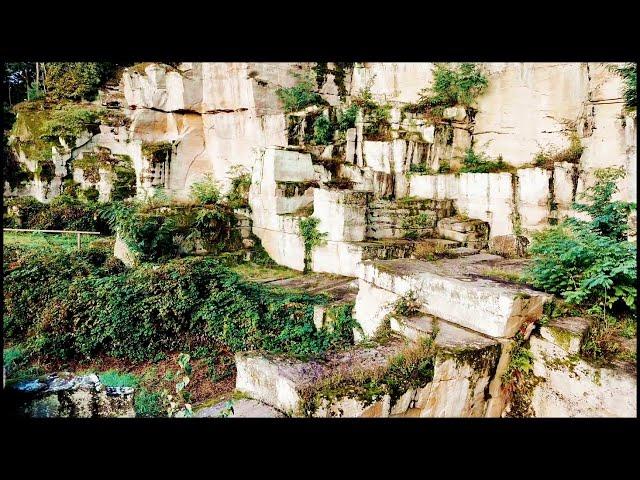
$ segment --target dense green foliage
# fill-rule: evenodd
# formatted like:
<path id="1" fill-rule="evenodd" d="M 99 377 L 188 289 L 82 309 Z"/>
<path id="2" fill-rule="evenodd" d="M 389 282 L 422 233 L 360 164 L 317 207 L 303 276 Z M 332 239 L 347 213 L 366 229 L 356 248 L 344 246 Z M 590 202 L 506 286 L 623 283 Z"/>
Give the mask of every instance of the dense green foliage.
<path id="1" fill-rule="evenodd" d="M 501 156 L 496 160 L 492 160 L 482 153 L 475 153 L 471 147 L 467 151 L 465 156 L 463 159 L 463 164 L 460 170 L 463 173 L 493 173 L 505 171 L 509 169 L 509 165 L 504 162 Z"/>
<path id="2" fill-rule="evenodd" d="M 327 235 L 327 234 L 318 230 L 317 227 L 320 221 L 317 217 L 307 217 L 301 219 L 299 222 L 300 233 L 304 241 L 305 253 L 305 263 L 304 272 L 307 273 L 311 268 L 311 256 L 313 248 L 323 244 Z"/>
<path id="3" fill-rule="evenodd" d="M 237 221 L 230 207 L 221 203 L 175 203 L 154 197 L 146 201 L 134 200 L 122 202 L 116 201 L 103 206 L 100 211 L 100 215 L 142 261 L 154 261 L 174 257 L 182 253 L 193 253 L 201 249 L 211 253 L 218 253 L 235 246 L 239 243 L 239 233 L 233 228 Z M 198 197 L 204 202 L 209 202 L 218 197 L 219 191 L 206 182 L 193 190 Z"/>
<path id="4" fill-rule="evenodd" d="M 282 102 L 285 112 L 294 112 L 299 111 L 311 105 L 323 105 L 326 103 L 319 94 L 313 91 L 313 83 L 309 80 L 301 79 L 298 83 L 292 87 L 286 88 L 279 88 L 276 92 L 277 96 Z"/>
<path id="5" fill-rule="evenodd" d="M 317 145 L 325 145 L 331 143 L 331 142 L 335 128 L 331 121 L 324 115 L 318 116 L 313 125 L 313 142 Z"/>
<path id="6" fill-rule="evenodd" d="M 91 248 L 69 253 L 61 251 L 34 251 L 9 248 L 3 259 L 4 287 L 4 327 L 7 338 L 25 343 L 31 351 L 44 358 L 93 358 L 101 354 L 138 361 L 152 359 L 164 352 L 180 350 L 190 351 L 200 346 L 224 345 L 233 351 L 259 349 L 304 357 L 320 355 L 329 349 L 351 343 L 351 328 L 316 329 L 313 322 L 313 305 L 326 303 L 327 298 L 279 290 L 245 281 L 213 257 L 193 257 L 170 261 L 160 266 L 144 265 L 138 268 L 127 270 L 105 250 Z M 351 315 L 341 315 L 343 324 L 352 325 Z"/>
<path id="7" fill-rule="evenodd" d="M 354 128 L 357 116 L 359 109 L 356 104 L 352 104 L 346 109 L 338 114 L 337 119 L 337 129 L 340 131 L 345 131 L 351 128 Z"/>
<path id="8" fill-rule="evenodd" d="M 403 110 L 415 113 L 421 113 L 429 111 L 437 116 L 441 116 L 445 108 L 457 105 L 468 107 L 474 103 L 476 98 L 484 92 L 488 86 L 488 80 L 479 67 L 473 63 L 463 63 L 458 66 L 437 63 L 433 71 L 433 82 L 432 87 L 421 90 L 419 101 L 415 104 L 407 105 Z"/>
<path id="9" fill-rule="evenodd" d="M 625 237 L 627 230 L 627 214 L 636 207 L 635 203 L 610 200 L 617 190 L 616 181 L 625 174 L 621 169 L 610 168 L 596 171 L 597 182 L 585 192 L 584 197 L 590 203 L 573 205 L 575 209 L 590 214 L 590 221 L 568 218 L 560 225 L 548 229 L 535 236 L 529 251 L 533 256 L 533 263 L 528 275 L 535 286 L 550 292 L 560 294 L 570 303 L 593 306 L 598 309 L 629 309 L 635 312 L 637 270 L 636 261 L 637 252 L 635 243 L 628 242 Z"/>
<path id="10" fill-rule="evenodd" d="M 17 197 L 6 201 L 7 212 L 3 218 L 3 226 L 10 228 L 20 228 L 54 230 L 69 230 L 98 231 L 102 233 L 110 233 L 110 228 L 99 216 L 100 205 L 95 202 L 88 202 L 66 195 L 60 195 L 47 204 L 42 203 L 32 197 Z"/>
<path id="11" fill-rule="evenodd" d="M 363 132 L 368 139 L 375 140 L 383 140 L 387 138 L 390 127 L 390 118 L 391 104 L 378 104 L 374 98 L 368 85 L 357 97 L 353 98 L 353 105 L 362 110 L 365 123 Z"/>
<path id="12" fill-rule="evenodd" d="M 64 99 L 77 100 L 93 100 L 98 92 L 98 87 L 113 74 L 116 65 L 108 63 L 88 62 L 52 62 L 43 64 L 46 70 L 44 83 L 49 97 L 56 100 Z"/>
<path id="13" fill-rule="evenodd" d="M 624 82 L 623 99 L 624 98 L 626 107 L 631 108 L 637 108 L 637 63 L 627 63 L 622 67 L 616 68 L 617 73 L 620 74 Z"/>
<path id="14" fill-rule="evenodd" d="M 53 110 L 49 119 L 43 123 L 41 138 L 50 141 L 57 141 L 58 138 L 63 138 L 66 143 L 71 147 L 75 146 L 75 140 L 79 136 L 91 126 L 99 124 L 99 113 L 90 109 L 71 104 L 72 105 L 64 105 L 62 108 Z"/>
<path id="15" fill-rule="evenodd" d="M 249 190 L 251 185 L 251 176 L 249 170 L 245 167 L 241 165 L 234 165 L 229 171 L 231 178 L 231 188 L 226 198 L 226 202 L 230 208 L 236 209 L 241 208 L 245 208 L 249 206 L 248 201 Z"/>
<path id="16" fill-rule="evenodd" d="M 191 196 L 198 202 L 203 205 L 212 205 L 217 203 L 220 198 L 220 188 L 218 183 L 211 174 L 207 174 L 203 180 L 193 183 L 191 187 Z"/>

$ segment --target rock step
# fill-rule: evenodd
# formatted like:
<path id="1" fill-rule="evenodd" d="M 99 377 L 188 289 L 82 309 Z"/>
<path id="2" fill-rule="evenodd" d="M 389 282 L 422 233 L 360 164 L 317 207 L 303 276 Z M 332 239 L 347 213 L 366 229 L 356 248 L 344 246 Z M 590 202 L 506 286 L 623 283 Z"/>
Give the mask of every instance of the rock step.
<path id="1" fill-rule="evenodd" d="M 428 314 L 420 314 L 408 317 L 394 314 L 390 315 L 390 324 L 391 330 L 400 334 L 411 341 L 417 341 L 422 338 L 432 335 L 436 331 L 435 341 L 440 347 L 455 351 L 459 349 L 472 350 L 479 350 L 487 347 L 494 346 L 498 343 L 495 339 L 484 335 L 461 327 Z"/>
<path id="2" fill-rule="evenodd" d="M 228 413 L 228 418 L 281 418 L 285 416 L 282 413 L 270 406 L 256 400 L 243 398 L 232 402 L 233 411 Z M 227 409 L 227 402 L 223 401 L 213 406 L 200 409 L 194 413 L 194 417 L 204 418 L 211 417 L 220 418 Z"/>
<path id="3" fill-rule="evenodd" d="M 481 249 L 487 246 L 489 234 L 489 223 L 478 219 L 463 219 L 457 216 L 440 219 L 438 222 L 436 231 L 440 237 L 460 242 L 463 246 L 477 249 Z"/>
<path id="4" fill-rule="evenodd" d="M 252 352 L 237 353 L 235 358 L 237 367 L 236 390 L 292 416 L 331 417 L 378 417 L 401 416 L 443 417 L 484 416 L 486 408 L 485 392 L 500 355 L 501 346 L 497 341 L 445 322 L 437 322 L 438 330 L 431 347 L 421 350 L 419 338 L 433 332 L 433 320 L 417 320 L 421 334 L 410 342 L 394 334 L 384 343 L 364 344 L 346 351 L 330 353 L 326 359 L 306 362 L 283 357 Z M 406 359 L 416 358 L 421 370 L 416 380 L 416 371 L 406 367 Z M 394 385 L 402 385 L 389 391 L 386 379 L 391 372 Z M 411 324 L 415 319 L 398 319 L 398 325 Z"/>
<path id="5" fill-rule="evenodd" d="M 536 320 L 542 316 L 543 305 L 551 300 L 552 296 L 517 285 L 500 283 L 492 280 L 477 277 L 475 273 L 479 264 L 486 263 L 493 265 L 502 257 L 488 254 L 477 254 L 453 259 L 442 259 L 430 262 L 404 259 L 390 260 L 364 261 L 358 276 L 363 282 L 397 296 L 403 296 L 413 292 L 423 311 L 429 314 L 493 337 L 512 337 L 525 321 Z M 356 310 L 360 309 L 359 302 L 369 303 L 365 295 L 359 295 L 356 302 Z M 363 291 L 362 281 L 359 289 Z"/>

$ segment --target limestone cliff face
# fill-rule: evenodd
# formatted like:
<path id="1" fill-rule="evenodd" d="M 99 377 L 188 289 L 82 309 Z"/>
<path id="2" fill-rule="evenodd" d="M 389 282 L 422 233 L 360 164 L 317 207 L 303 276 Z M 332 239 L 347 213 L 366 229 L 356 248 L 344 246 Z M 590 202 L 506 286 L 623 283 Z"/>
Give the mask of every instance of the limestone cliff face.
<path id="1" fill-rule="evenodd" d="M 295 74 L 313 74 L 314 63 L 183 63 L 177 68 L 152 63 L 125 70 L 116 92 L 103 92 L 103 98 L 117 96 L 122 111 L 130 117 L 131 123 L 126 133 L 130 145 L 125 148 L 134 161 L 141 189 L 161 186 L 177 197 L 186 196 L 192 183 L 210 172 L 226 189 L 229 184 L 229 169 L 235 165 L 252 168 L 261 148 L 271 146 L 285 147 L 289 144 L 288 121 L 275 92 L 279 87 L 290 87 L 297 82 Z M 569 188 L 572 197 L 592 182 L 592 173 L 595 168 L 615 165 L 627 168 L 628 177 L 621 185 L 620 198 L 630 199 L 636 196 L 636 118 L 623 112 L 622 80 L 605 63 L 488 63 L 482 65 L 489 80 L 489 88 L 477 101 L 475 119 L 455 119 L 450 123 L 449 142 L 438 141 L 423 131 L 424 143 L 405 142 L 405 146 L 393 145 L 396 151 L 404 149 L 402 159 L 380 159 L 379 147 L 361 140 L 355 143 L 359 166 L 389 173 L 392 166 L 398 172 L 406 168 L 407 157 L 430 148 L 426 155 L 436 162 L 443 159 L 457 161 L 469 145 L 491 157 L 501 157 L 515 167 L 527 166 L 540 149 L 562 149 L 568 145 L 570 130 L 576 129 L 584 148 L 579 166 L 577 185 Z M 330 105 L 343 105 L 368 86 L 375 100 L 391 103 L 392 124 L 407 127 L 400 112 L 401 105 L 418 100 L 420 91 L 432 83 L 433 63 L 357 63 L 345 70 L 341 86 L 346 94 L 341 98 L 337 79 L 331 69 L 317 89 Z M 172 142 L 170 163 L 160 172 L 134 147 L 144 142 Z M 22 193 L 35 193 L 43 199 L 50 199 L 60 188 L 55 183 L 45 195 L 43 187 L 34 185 Z M 403 178 L 395 178 L 397 194 L 407 193 Z M 381 161 L 390 165 L 382 170 L 375 165 Z M 559 171 L 559 175 L 577 176 L 572 172 Z M 94 144 L 110 140 L 94 138 Z M 102 187 L 103 198 L 109 188 Z"/>
<path id="2" fill-rule="evenodd" d="M 229 181 L 228 170 L 237 164 L 251 169 L 255 156 L 255 149 L 263 146 L 287 146 L 287 132 L 284 113 L 274 91 L 281 87 L 290 87 L 297 81 L 290 73 L 309 68 L 298 64 L 199 63 L 184 63 L 177 71 L 155 64 L 148 65 L 143 73 L 125 70 L 122 81 L 126 104 L 132 113 L 131 131 L 134 138 L 149 142 L 168 141 L 174 144 L 169 174 L 164 187 L 178 197 L 187 195 L 190 185 L 206 174 L 211 174 L 226 187 Z"/>

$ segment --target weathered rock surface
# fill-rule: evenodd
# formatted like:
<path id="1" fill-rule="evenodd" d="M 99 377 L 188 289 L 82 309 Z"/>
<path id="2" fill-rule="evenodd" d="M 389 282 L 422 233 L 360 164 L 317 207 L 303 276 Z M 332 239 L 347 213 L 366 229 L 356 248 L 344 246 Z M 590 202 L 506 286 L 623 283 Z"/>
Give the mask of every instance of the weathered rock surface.
<path id="1" fill-rule="evenodd" d="M 365 261 L 359 275 L 360 279 L 378 288 L 400 296 L 413 292 L 425 312 L 479 332 L 496 337 L 509 337 L 515 334 L 521 325 L 528 320 L 536 320 L 541 316 L 544 303 L 550 300 L 550 296 L 530 289 L 479 278 L 475 278 L 474 270 L 480 263 L 497 261 L 500 257 L 487 254 L 478 254 L 454 259 L 443 259 L 431 262 L 400 260 L 376 261 Z M 361 300 L 369 304 L 368 308 L 381 303 L 374 298 L 368 299 L 358 297 L 355 310 L 359 313 L 359 304 Z"/>
<path id="2" fill-rule="evenodd" d="M 449 324 L 438 322 L 439 329 L 434 341 L 438 349 L 433 359 L 433 375 L 425 379 L 424 383 L 408 389 L 393 398 L 388 394 L 378 394 L 367 400 L 358 395 L 348 387 L 349 382 L 355 382 L 353 388 L 358 389 L 356 380 L 386 366 L 395 356 L 406 348 L 402 340 L 395 338 L 386 343 L 368 348 L 362 347 L 345 352 L 331 354 L 325 361 L 303 362 L 255 353 L 236 354 L 238 370 L 236 389 L 294 416 L 337 417 L 373 417 L 406 416 L 441 417 L 483 416 L 486 406 L 485 391 L 498 358 L 500 349 L 498 342 Z M 434 333 L 434 323 L 430 318 L 416 319 L 396 319 L 399 326 L 407 324 L 418 330 L 411 338 L 423 338 Z M 347 379 L 340 393 L 330 389 L 325 391 L 328 382 L 336 378 Z M 398 326 L 397 330 L 404 331 L 402 327 Z"/>
<path id="3" fill-rule="evenodd" d="M 228 412 L 227 418 L 282 418 L 284 415 L 272 407 L 261 402 L 251 399 L 241 399 L 232 401 L 232 412 Z M 194 417 L 201 418 L 206 418 L 210 417 L 217 418 L 221 418 L 228 408 L 226 401 L 210 407 L 206 407 L 199 410 L 194 413 Z"/>
<path id="4" fill-rule="evenodd" d="M 530 337 L 531 352 L 534 358 L 533 373 L 539 380 L 531 393 L 531 407 L 536 417 L 635 417 L 637 413 L 637 369 L 632 364 L 604 367 L 590 364 L 579 356 L 579 345 L 589 325 L 584 319 L 567 318 L 556 320 L 542 328 L 539 335 L 535 334 Z"/>
<path id="5" fill-rule="evenodd" d="M 7 394 L 16 414 L 21 416 L 36 417 L 134 417 L 134 389 L 127 387 L 106 387 L 101 384 L 97 375 L 76 376 L 68 372 L 58 374 L 51 374 L 43 378 L 27 381 L 20 381 L 7 387 Z"/>

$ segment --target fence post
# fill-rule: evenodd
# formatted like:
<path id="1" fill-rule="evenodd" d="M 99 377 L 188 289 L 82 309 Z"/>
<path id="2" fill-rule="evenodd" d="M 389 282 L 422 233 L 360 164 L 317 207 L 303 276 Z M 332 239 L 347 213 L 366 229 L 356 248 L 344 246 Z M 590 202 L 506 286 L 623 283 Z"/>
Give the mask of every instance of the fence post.
<path id="1" fill-rule="evenodd" d="M 77 233 L 77 247 L 79 250 L 81 246 L 81 242 L 80 238 L 81 234 L 79 233 Z"/>

